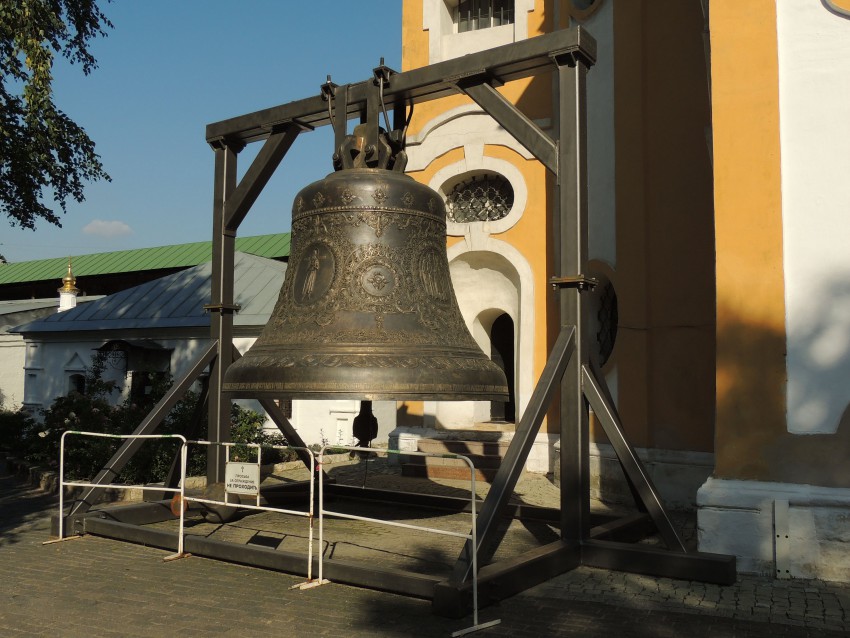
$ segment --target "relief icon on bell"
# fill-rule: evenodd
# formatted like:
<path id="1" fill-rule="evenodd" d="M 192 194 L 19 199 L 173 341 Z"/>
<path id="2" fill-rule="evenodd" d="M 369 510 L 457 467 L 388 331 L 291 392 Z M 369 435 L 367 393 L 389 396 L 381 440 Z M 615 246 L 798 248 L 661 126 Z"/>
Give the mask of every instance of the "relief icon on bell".
<path id="1" fill-rule="evenodd" d="M 335 264 L 333 254 L 324 244 L 316 243 L 308 247 L 307 251 L 309 256 L 299 264 L 295 276 L 294 299 L 297 304 L 309 304 L 321 299 L 327 292 L 334 278 Z"/>

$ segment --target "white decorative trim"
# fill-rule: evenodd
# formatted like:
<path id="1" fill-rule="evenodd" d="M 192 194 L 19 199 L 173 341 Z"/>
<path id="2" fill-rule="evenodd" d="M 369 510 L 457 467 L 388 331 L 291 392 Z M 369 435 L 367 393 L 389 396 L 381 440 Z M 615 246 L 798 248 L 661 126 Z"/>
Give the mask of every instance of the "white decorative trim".
<path id="1" fill-rule="evenodd" d="M 534 0 L 515 0 L 515 23 L 458 34 L 452 16 L 452 10 L 457 4 L 457 0 L 423 0 L 423 30 L 429 31 L 429 60 L 430 64 L 510 43 L 528 39 L 528 13 L 534 12 Z"/>
<path id="2" fill-rule="evenodd" d="M 406 169 L 409 173 L 423 170 L 436 158 L 456 148 L 490 145 L 503 146 L 512 150 L 527 160 L 534 159 L 534 155 L 523 146 L 491 117 L 476 105 L 463 105 L 442 113 L 428 122 L 418 134 L 409 136 L 407 142 L 408 163 Z"/>
<path id="3" fill-rule="evenodd" d="M 510 315 L 514 322 L 516 343 L 515 354 L 516 375 L 515 400 L 518 422 L 526 408 L 534 386 L 533 364 L 535 331 L 534 277 L 532 268 L 520 251 L 510 244 L 488 237 L 481 237 L 479 242 L 459 242 L 447 250 L 449 264 L 475 252 L 488 252 L 502 257 L 513 269 L 519 282 L 517 305 L 516 310 L 500 309 Z M 474 320 L 483 309 L 476 309 L 476 317 L 463 316 L 471 330 Z"/>
<path id="4" fill-rule="evenodd" d="M 512 289 L 516 301 L 510 304 L 499 303 L 491 307 L 467 307 L 464 318 L 479 343 L 486 342 L 486 331 L 479 323 L 480 314 L 498 310 L 507 313 L 514 321 L 516 340 L 516 393 L 517 419 L 522 415 L 533 389 L 534 297 L 534 280 L 531 268 L 523 255 L 511 245 L 491 238 L 491 233 L 503 232 L 515 224 L 524 211 L 528 197 L 528 188 L 520 170 L 508 161 L 484 156 L 484 144 L 501 145 L 512 150 L 525 159 L 533 159 L 532 155 L 488 115 L 475 105 L 465 105 L 442 113 L 427 123 L 419 134 L 408 139 L 408 171 L 422 171 L 436 158 L 456 148 L 464 148 L 464 159 L 441 169 L 431 179 L 431 186 L 438 190 L 453 178 L 475 170 L 496 172 L 506 176 L 514 189 L 514 206 L 507 217 L 496 222 L 450 223 L 448 233 L 464 237 L 465 241 L 448 250 L 449 264 L 463 255 L 478 252 L 500 257 L 506 263 L 494 265 L 494 269 L 513 282 Z M 468 427 L 482 418 L 482 407 L 472 402 L 456 402 L 451 407 L 441 404 L 425 407 L 426 416 L 442 427 Z"/>
<path id="5" fill-rule="evenodd" d="M 74 351 L 63 366 L 65 372 L 85 372 L 87 368 L 87 364 L 83 359 L 79 352 Z"/>
<path id="6" fill-rule="evenodd" d="M 783 483 L 731 480 L 709 478 L 699 490 L 697 496 L 700 551 L 737 555 L 737 571 L 796 578 L 814 578 L 845 582 L 850 581 L 850 531 L 846 523 L 850 513 L 850 489 Z M 785 547 L 793 547 L 793 552 L 784 552 Z M 776 539 L 777 530 L 781 532 L 782 539 Z M 782 573 L 777 573 L 777 564 Z"/>
<path id="7" fill-rule="evenodd" d="M 465 236 L 469 231 L 470 225 L 481 225 L 487 234 L 495 234 L 505 232 L 516 224 L 521 217 L 527 204 L 528 190 L 524 177 L 517 167 L 509 161 L 483 156 L 483 145 L 464 145 L 464 159 L 439 170 L 430 181 L 429 186 L 445 199 L 450 189 L 461 179 L 468 175 L 485 173 L 496 173 L 506 178 L 512 187 L 514 198 L 512 207 L 504 218 L 492 221 L 457 223 L 447 219 L 447 234 L 451 236 Z"/>

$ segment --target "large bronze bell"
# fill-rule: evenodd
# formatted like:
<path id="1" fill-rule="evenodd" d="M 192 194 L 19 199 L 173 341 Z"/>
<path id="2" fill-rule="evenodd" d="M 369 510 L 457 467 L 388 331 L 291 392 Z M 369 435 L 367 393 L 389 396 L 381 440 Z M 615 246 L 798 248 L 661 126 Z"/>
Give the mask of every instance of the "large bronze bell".
<path id="1" fill-rule="evenodd" d="M 398 171 L 375 168 L 348 168 L 331 174 L 303 189 L 295 199 L 292 216 L 292 239 L 290 261 L 277 303 L 265 329 L 246 355 L 228 369 L 222 390 L 234 397 L 282 397 L 306 399 L 423 400 L 507 400 L 506 374 L 481 351 L 466 327 L 454 296 L 446 253 L 445 207 L 438 193 Z"/>

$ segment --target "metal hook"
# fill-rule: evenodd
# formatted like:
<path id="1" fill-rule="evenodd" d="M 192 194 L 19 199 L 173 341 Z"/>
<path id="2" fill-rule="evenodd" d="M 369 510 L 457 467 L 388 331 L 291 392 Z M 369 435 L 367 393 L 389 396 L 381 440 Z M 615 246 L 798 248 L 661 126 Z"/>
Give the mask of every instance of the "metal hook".
<path id="1" fill-rule="evenodd" d="M 414 103 L 411 99 L 410 105 L 410 109 L 406 117 L 404 126 L 402 130 L 401 137 L 401 148 L 404 149 L 406 148 L 406 139 L 408 128 L 412 119 L 413 114 L 414 110 Z"/>
<path id="2" fill-rule="evenodd" d="M 379 99 L 384 117 L 386 129 L 388 131 L 392 130 L 390 125 L 387 111 L 384 99 L 383 92 L 385 84 L 389 86 L 389 79 L 395 72 L 384 64 L 384 57 L 381 57 L 379 66 L 373 69 L 374 80 L 379 88 Z"/>
<path id="3" fill-rule="evenodd" d="M 321 93 L 322 99 L 328 102 L 328 116 L 331 124 L 335 129 L 335 119 L 333 111 L 333 105 L 338 85 L 331 81 L 331 75 L 328 73 L 326 83 L 321 86 Z"/>
<path id="4" fill-rule="evenodd" d="M 389 122 L 387 110 L 385 105 L 383 93 L 384 83 L 384 79 L 382 76 L 379 81 L 379 97 L 382 110 L 385 122 L 386 129 L 387 131 L 391 130 Z"/>

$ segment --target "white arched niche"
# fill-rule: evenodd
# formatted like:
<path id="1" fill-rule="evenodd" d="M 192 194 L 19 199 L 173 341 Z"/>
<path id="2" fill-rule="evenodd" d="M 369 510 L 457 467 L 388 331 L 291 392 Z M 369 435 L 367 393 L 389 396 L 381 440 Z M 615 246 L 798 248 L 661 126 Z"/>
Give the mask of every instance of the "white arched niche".
<path id="1" fill-rule="evenodd" d="M 533 387 L 534 304 L 532 269 L 525 259 L 512 245 L 488 237 L 481 248 L 469 249 L 466 243 L 459 243 L 448 250 L 451 277 L 460 310 L 466 324 L 478 344 L 487 355 L 491 352 L 490 331 L 496 318 L 504 313 L 512 318 L 514 325 L 515 365 L 514 369 L 516 416 L 518 421 L 528 403 Z M 425 413 L 434 416 L 437 427 L 444 429 L 468 429 L 475 424 L 490 421 L 490 401 L 462 401 L 458 402 L 425 402 Z"/>

